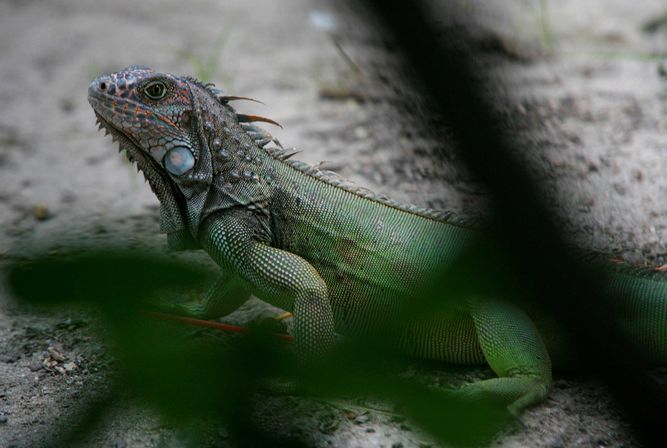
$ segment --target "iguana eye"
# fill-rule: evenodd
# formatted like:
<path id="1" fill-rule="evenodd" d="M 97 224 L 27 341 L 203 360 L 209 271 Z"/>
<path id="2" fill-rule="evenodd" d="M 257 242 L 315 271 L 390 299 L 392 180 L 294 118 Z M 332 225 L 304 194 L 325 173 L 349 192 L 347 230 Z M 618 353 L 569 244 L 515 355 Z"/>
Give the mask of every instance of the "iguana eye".
<path id="1" fill-rule="evenodd" d="M 167 152 L 164 157 L 163 162 L 165 169 L 174 175 L 179 176 L 190 170 L 194 166 L 195 160 L 191 151 L 184 147 L 176 147 Z"/>
<path id="2" fill-rule="evenodd" d="M 157 100 L 163 99 L 167 92 L 167 87 L 165 83 L 161 81 L 155 81 L 146 85 L 143 90 L 144 92 L 150 99 Z"/>

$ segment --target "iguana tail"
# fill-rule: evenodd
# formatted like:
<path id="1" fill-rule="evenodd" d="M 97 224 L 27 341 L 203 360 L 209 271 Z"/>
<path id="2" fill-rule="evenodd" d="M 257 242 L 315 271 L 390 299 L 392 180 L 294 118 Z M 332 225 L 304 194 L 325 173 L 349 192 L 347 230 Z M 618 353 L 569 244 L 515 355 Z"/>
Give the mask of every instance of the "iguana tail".
<path id="1" fill-rule="evenodd" d="M 630 341 L 636 345 L 637 349 L 641 350 L 649 361 L 658 365 L 667 365 L 667 278 L 661 273 L 650 273 L 637 276 L 624 273 L 613 276 L 609 289 L 610 295 L 622 298 L 608 313 L 600 313 L 601 318 L 606 315 L 615 316 L 620 327 L 627 335 Z"/>

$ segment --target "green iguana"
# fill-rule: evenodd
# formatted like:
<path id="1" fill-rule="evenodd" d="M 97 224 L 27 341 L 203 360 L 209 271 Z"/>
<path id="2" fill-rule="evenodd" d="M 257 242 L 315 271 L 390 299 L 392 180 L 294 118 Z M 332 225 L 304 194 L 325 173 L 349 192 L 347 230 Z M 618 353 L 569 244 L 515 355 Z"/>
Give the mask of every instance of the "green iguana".
<path id="1" fill-rule="evenodd" d="M 102 76 L 92 82 L 87 95 L 100 123 L 138 165 L 160 202 L 161 229 L 166 232 L 171 249 L 202 248 L 220 265 L 221 275 L 199 306 L 189 308 L 189 314 L 201 317 L 219 317 L 235 311 L 251 294 L 294 314 L 294 334 L 297 350 L 303 357 L 319 356 L 333 345 L 337 333 L 362 333 L 385 321 L 401 321 L 400 307 L 436 267 L 455 261 L 477 233 L 450 215 L 400 203 L 352 186 L 332 173 L 290 159 L 293 153 L 283 149 L 271 135 L 252 123 L 266 118 L 237 113 L 229 102 L 248 98 L 225 95 L 222 91 L 194 79 L 157 72 L 142 66 L 133 66 L 113 74 Z M 465 385 L 466 393 L 498 395 L 514 413 L 547 397 L 551 384 L 551 359 L 539 331 L 525 312 L 504 300 L 467 298 L 453 311 L 403 322 L 396 342 L 404 352 L 420 357 L 462 364 L 488 364 L 499 377 Z M 659 363 L 667 363 L 667 282 L 652 276 L 617 275 L 609 288 L 631 299 L 624 322 L 630 335 L 646 347 L 648 354 Z"/>

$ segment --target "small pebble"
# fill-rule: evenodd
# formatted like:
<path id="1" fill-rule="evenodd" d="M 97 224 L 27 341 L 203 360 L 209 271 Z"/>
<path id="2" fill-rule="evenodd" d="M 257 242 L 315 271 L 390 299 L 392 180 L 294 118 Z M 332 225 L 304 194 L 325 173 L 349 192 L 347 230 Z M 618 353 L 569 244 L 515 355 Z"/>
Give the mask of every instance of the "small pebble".
<path id="1" fill-rule="evenodd" d="M 8 422 L 8 417 L 5 415 L 4 414 L 0 414 L 0 424 L 4 424 Z"/>
<path id="2" fill-rule="evenodd" d="M 665 66 L 666 65 L 662 63 L 658 65 L 658 74 L 663 78 L 667 78 L 667 67 Z"/>
<path id="3" fill-rule="evenodd" d="M 51 215 L 49 210 L 45 203 L 37 203 L 33 208 L 33 216 L 38 220 L 43 221 L 48 219 Z"/>
<path id="4" fill-rule="evenodd" d="M 365 127 L 359 126 L 354 129 L 354 134 L 357 139 L 365 139 L 369 137 L 369 132 Z"/>
<path id="5" fill-rule="evenodd" d="M 34 372 L 41 370 L 43 368 L 43 364 L 41 360 L 35 360 L 33 361 L 32 361 L 29 367 L 30 370 Z"/>
<path id="6" fill-rule="evenodd" d="M 356 424 L 362 424 L 367 423 L 370 419 L 370 414 L 366 412 L 364 412 L 356 417 L 354 420 Z"/>
<path id="7" fill-rule="evenodd" d="M 57 349 L 53 347 L 48 347 L 47 351 L 50 357 L 54 360 L 60 362 L 64 362 L 66 359 L 65 355 L 64 355 Z"/>
<path id="8" fill-rule="evenodd" d="M 67 363 L 66 363 L 62 366 L 65 372 L 71 372 L 79 368 L 78 367 L 74 362 L 69 362 Z"/>

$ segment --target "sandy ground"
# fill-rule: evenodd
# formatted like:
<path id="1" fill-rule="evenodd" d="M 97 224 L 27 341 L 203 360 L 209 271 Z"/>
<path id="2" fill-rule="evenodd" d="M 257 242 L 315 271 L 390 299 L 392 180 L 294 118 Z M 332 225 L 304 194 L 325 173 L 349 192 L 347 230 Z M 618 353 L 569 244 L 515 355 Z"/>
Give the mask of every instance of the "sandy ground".
<path id="1" fill-rule="evenodd" d="M 112 240 L 150 248 L 164 248 L 164 237 L 158 234 L 156 199 L 131 166 L 118 155 L 110 140 L 97 133 L 85 92 L 92 77 L 135 63 L 181 74 L 205 75 L 229 92 L 256 97 L 268 105 L 244 105 L 241 110 L 269 115 L 285 126 L 274 134 L 284 143 L 304 150 L 298 157 L 309 162 L 331 161 L 328 166 L 362 185 L 402 200 L 476 217 L 483 208 L 484 193 L 460 168 L 446 143 L 433 138 L 420 111 L 418 97 L 404 79 L 393 54 L 378 35 L 338 2 L 297 0 L 281 1 L 140 1 L 89 2 L 73 0 L 0 1 L 0 235 L 0 252 L 6 260 L 37 248 L 52 248 L 55 234 L 60 246 Z M 656 0 L 637 2 L 507 0 L 483 7 L 479 1 L 456 1 L 463 15 L 434 17 L 444 22 L 454 20 L 475 28 L 478 43 L 488 48 L 478 65 L 499 83 L 491 92 L 509 122 L 509 131 L 519 142 L 517 149 L 543 186 L 546 201 L 560 217 L 562 226 L 577 244 L 632 259 L 662 265 L 667 255 L 667 187 L 661 174 L 667 171 L 665 93 L 667 74 L 667 30 L 659 27 L 654 33 L 641 32 L 642 25 L 663 13 L 667 5 Z M 92 392 L 106 388 L 112 363 L 94 319 L 80 312 L 43 315 L 15 304 L 4 287 L 0 291 L 0 447 L 32 447 L 49 438 L 67 413 Z M 593 380 L 556 373 L 555 389 L 547 401 L 525 413 L 522 429 L 511 430 L 496 442 L 503 447 L 635 447 L 627 422 L 600 384 Z M 408 423 L 376 414 L 284 396 L 257 404 L 258 421 L 274 433 L 300 437 L 313 446 L 427 446 L 435 443 Z M 183 446 L 178 434 L 129 396 L 89 441 L 90 446 L 128 447 Z M 277 312 L 254 300 L 226 320 L 242 323 Z M 414 373 L 439 382 L 440 367 L 417 367 Z M 224 428 L 210 430 L 211 447 L 227 444 Z M 489 375 L 482 368 L 461 376 Z M 541 14 L 540 3 L 548 5 L 548 15 Z M 664 381 L 667 375 L 663 369 L 656 374 Z"/>

